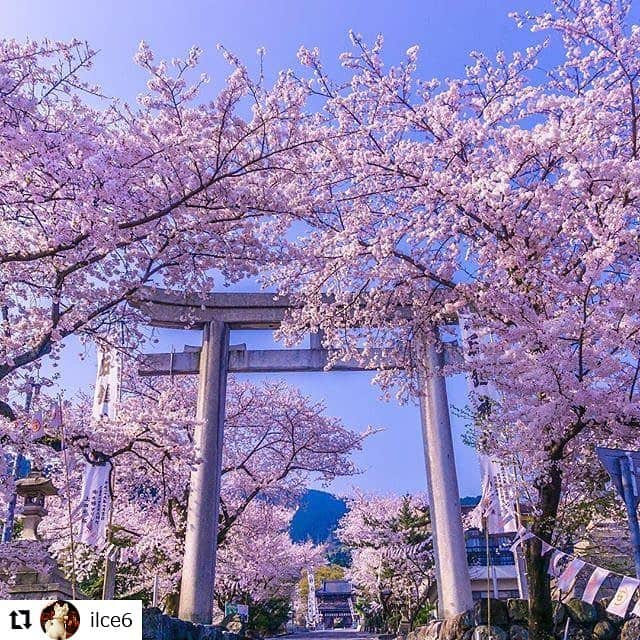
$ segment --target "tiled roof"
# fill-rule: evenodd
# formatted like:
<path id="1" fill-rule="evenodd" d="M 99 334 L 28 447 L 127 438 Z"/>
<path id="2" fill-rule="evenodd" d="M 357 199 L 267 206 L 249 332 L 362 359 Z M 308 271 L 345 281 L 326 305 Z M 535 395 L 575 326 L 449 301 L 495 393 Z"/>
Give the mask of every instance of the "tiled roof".
<path id="1" fill-rule="evenodd" d="M 323 582 L 321 588 L 317 590 L 318 595 L 325 594 L 343 594 L 347 595 L 351 593 L 352 589 L 351 583 L 349 581 L 341 580 L 328 580 Z"/>

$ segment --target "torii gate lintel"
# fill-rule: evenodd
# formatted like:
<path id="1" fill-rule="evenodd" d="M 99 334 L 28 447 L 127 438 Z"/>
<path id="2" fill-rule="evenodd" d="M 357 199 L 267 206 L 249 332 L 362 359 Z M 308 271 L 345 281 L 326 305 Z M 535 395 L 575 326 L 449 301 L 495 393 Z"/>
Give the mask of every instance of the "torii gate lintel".
<path id="1" fill-rule="evenodd" d="M 294 349 L 247 349 L 245 345 L 229 345 L 227 373 L 267 373 L 290 372 L 317 372 L 325 370 L 332 354 L 329 350 L 322 348 Z M 138 372 L 140 376 L 181 375 L 198 374 L 200 370 L 200 362 L 201 348 L 185 347 L 184 352 L 149 354 L 143 357 Z M 363 371 L 376 370 L 376 366 L 355 360 L 337 362 L 331 367 L 331 371 Z"/>

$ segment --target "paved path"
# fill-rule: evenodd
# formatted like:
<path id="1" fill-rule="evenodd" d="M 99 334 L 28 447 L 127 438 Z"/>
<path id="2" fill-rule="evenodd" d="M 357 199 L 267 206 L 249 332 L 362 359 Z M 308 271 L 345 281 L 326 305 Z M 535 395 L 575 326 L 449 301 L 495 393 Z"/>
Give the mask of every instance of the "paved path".
<path id="1" fill-rule="evenodd" d="M 375 634 L 360 632 L 350 629 L 336 629 L 334 630 L 324 630 L 303 632 L 299 632 L 284 636 L 279 640 L 373 640 L 377 638 Z"/>

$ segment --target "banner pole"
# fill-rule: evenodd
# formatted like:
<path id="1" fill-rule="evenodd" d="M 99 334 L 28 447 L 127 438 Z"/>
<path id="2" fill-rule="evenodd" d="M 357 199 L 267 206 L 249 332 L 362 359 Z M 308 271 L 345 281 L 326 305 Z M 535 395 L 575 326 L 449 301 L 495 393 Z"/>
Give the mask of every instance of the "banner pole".
<path id="1" fill-rule="evenodd" d="M 62 447 L 65 471 L 67 500 L 68 520 L 71 556 L 72 574 L 71 576 L 72 594 L 73 599 L 76 599 L 76 577 L 75 554 L 75 544 L 73 532 L 73 528 L 72 511 L 70 489 L 70 479 L 64 424 L 64 417 L 62 411 L 62 404 L 61 397 L 58 395 L 58 400 L 60 419 L 61 443 Z"/>
<path id="2" fill-rule="evenodd" d="M 109 521 L 107 527 L 107 535 L 105 549 L 105 560 L 102 595 L 102 600 L 112 600 L 115 596 L 115 583 L 117 567 L 117 550 L 112 555 L 113 537 L 113 516 L 115 496 L 115 488 L 116 474 L 115 465 L 111 462 L 109 490 L 111 494 L 111 502 L 109 514 Z"/>
<path id="3" fill-rule="evenodd" d="M 154 577 L 153 585 L 152 598 L 152 607 L 157 607 L 159 598 L 159 576 L 157 573 Z"/>

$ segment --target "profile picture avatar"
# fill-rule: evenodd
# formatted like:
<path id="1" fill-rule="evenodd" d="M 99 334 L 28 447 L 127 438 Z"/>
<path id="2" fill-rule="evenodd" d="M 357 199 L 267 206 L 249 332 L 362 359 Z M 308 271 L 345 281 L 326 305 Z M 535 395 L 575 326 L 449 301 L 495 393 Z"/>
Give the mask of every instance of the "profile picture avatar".
<path id="1" fill-rule="evenodd" d="M 40 624 L 43 631 L 47 637 L 53 640 L 66 640 L 74 635 L 78 629 L 80 624 L 80 616 L 76 607 L 72 603 L 65 601 L 59 600 L 46 606 L 42 611 L 40 618 Z"/>

